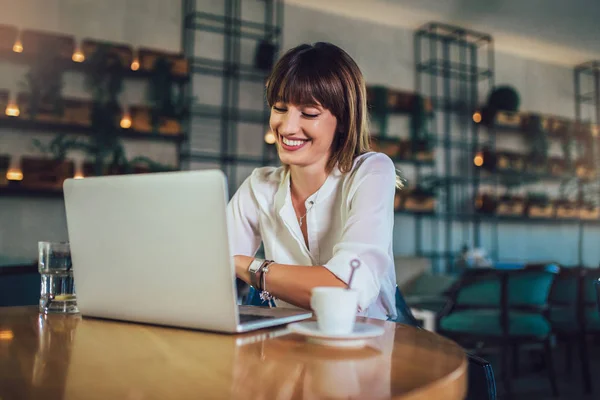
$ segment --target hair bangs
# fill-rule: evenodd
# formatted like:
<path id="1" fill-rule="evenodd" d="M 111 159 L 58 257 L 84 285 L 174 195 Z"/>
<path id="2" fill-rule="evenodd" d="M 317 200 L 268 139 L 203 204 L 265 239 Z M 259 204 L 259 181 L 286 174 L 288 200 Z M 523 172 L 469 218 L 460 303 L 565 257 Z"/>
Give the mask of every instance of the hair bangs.
<path id="1" fill-rule="evenodd" d="M 271 106 L 278 102 L 300 105 L 319 105 L 329 110 L 338 118 L 342 118 L 343 108 L 343 103 L 342 99 L 344 94 L 341 82 L 335 74 L 330 70 L 322 68 L 318 68 L 318 65 L 302 62 L 288 68 L 283 66 L 275 72 L 267 84 L 267 102 Z"/>

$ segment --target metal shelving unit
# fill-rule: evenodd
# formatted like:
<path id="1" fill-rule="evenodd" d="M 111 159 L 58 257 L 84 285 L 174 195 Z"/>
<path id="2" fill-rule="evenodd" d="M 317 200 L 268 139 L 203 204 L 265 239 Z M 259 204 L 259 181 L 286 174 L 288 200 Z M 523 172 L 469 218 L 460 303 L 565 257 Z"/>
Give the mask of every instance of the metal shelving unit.
<path id="1" fill-rule="evenodd" d="M 575 106 L 575 115 L 577 123 L 591 123 L 597 126 L 600 124 L 600 61 L 589 61 L 575 67 L 574 72 Z M 591 197 L 595 204 L 600 204 L 600 164 L 599 160 L 600 152 L 597 136 L 593 141 L 592 152 L 596 170 L 596 179 L 591 183 L 585 186 L 578 184 L 579 195 L 580 199 L 584 197 Z M 583 266 L 583 246 L 584 224 L 580 223 L 578 236 L 578 264 Z"/>
<path id="2" fill-rule="evenodd" d="M 190 62 L 190 83 L 187 95 L 190 100 L 191 115 L 188 124 L 188 139 L 182 146 L 181 157 L 184 162 L 183 169 L 200 168 L 213 168 L 217 163 L 228 177 L 230 195 L 237 189 L 238 166 L 243 165 L 256 167 L 276 163 L 276 155 L 273 146 L 265 143 L 263 137 L 268 130 L 269 110 L 262 92 L 257 94 L 256 102 L 263 102 L 261 109 L 247 109 L 240 107 L 240 94 L 243 94 L 245 82 L 263 87 L 269 72 L 257 68 L 251 63 L 242 61 L 242 50 L 246 51 L 250 45 L 254 53 L 261 41 L 269 41 L 277 51 L 280 47 L 283 21 L 283 2 L 279 0 L 267 0 L 259 2 L 243 2 L 239 0 L 225 0 L 222 13 L 210 13 L 199 9 L 198 0 L 183 0 L 183 52 Z M 255 138 L 263 143 L 262 154 L 253 156 L 240 154 L 237 144 L 241 123 L 260 127 L 262 134 Z M 220 104 L 202 102 L 198 102 L 193 98 L 203 94 L 197 84 L 204 77 L 220 80 Z M 213 149 L 203 145 L 199 147 L 192 144 L 195 130 L 217 131 L 212 140 L 218 144 Z M 242 7 L 250 5 L 264 7 L 263 21 L 247 20 L 242 19 Z M 202 41 L 208 37 L 222 39 L 221 58 L 215 58 L 211 46 L 215 44 Z M 203 132 L 204 140 L 209 135 Z"/>
<path id="3" fill-rule="evenodd" d="M 481 245 L 481 218 L 473 212 L 473 197 L 480 183 L 478 174 L 472 167 L 472 153 L 478 146 L 478 126 L 471 121 L 473 111 L 477 109 L 481 94 L 489 91 L 494 85 L 494 57 L 493 40 L 490 35 L 432 21 L 415 31 L 414 43 L 416 78 L 415 86 L 418 93 L 432 99 L 434 112 L 430 130 L 435 136 L 438 163 L 435 176 L 439 202 L 435 213 L 429 217 L 431 243 L 427 251 L 420 251 L 417 255 L 432 257 L 433 272 L 451 272 L 454 259 L 463 243 L 475 248 Z M 460 232 L 460 244 L 455 243 L 455 231 Z M 438 237 L 443 229 L 443 241 Z M 421 235 L 421 230 L 417 227 L 416 234 Z"/>

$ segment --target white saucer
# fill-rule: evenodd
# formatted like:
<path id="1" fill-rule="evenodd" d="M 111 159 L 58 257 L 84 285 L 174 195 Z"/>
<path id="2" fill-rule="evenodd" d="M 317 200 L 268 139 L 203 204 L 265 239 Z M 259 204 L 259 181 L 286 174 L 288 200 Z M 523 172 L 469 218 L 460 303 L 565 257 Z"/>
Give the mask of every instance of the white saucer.
<path id="1" fill-rule="evenodd" d="M 288 329 L 292 332 L 306 336 L 308 340 L 314 343 L 330 346 L 352 348 L 364 347 L 369 339 L 380 336 L 385 332 L 382 327 L 374 325 L 362 323 L 355 323 L 353 331 L 348 334 L 334 335 L 326 334 L 319 330 L 316 321 L 305 321 L 288 325 Z"/>

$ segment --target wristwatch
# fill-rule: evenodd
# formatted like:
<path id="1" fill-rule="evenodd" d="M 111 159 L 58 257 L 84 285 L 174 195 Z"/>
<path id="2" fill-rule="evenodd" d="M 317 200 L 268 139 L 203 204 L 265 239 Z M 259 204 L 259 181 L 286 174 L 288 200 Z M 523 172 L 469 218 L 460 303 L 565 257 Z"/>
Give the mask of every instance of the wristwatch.
<path id="1" fill-rule="evenodd" d="M 249 264 L 248 270 L 250 274 L 250 278 L 251 284 L 254 288 L 259 289 L 260 285 L 259 284 L 259 277 L 260 279 L 259 273 L 261 269 L 261 266 L 264 264 L 265 260 L 256 258 Z"/>

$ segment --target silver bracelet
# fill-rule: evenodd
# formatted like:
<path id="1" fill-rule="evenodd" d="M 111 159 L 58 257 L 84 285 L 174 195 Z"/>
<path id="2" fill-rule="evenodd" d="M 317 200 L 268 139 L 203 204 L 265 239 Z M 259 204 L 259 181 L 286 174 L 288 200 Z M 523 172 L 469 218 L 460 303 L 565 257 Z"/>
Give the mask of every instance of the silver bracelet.
<path id="1" fill-rule="evenodd" d="M 271 303 L 274 298 L 267 290 L 266 285 L 266 275 L 269 271 L 269 266 L 274 262 L 272 261 L 267 260 L 263 265 L 260 270 L 261 272 L 261 277 L 260 298 L 264 303 L 264 301 L 268 302 L 269 308 L 273 307 Z"/>

